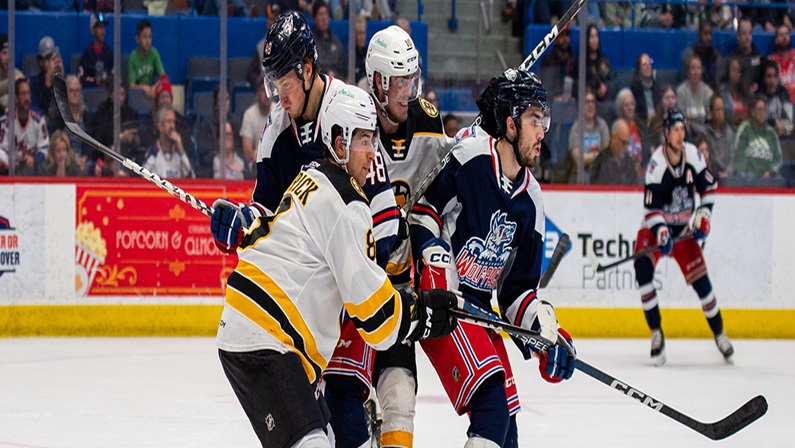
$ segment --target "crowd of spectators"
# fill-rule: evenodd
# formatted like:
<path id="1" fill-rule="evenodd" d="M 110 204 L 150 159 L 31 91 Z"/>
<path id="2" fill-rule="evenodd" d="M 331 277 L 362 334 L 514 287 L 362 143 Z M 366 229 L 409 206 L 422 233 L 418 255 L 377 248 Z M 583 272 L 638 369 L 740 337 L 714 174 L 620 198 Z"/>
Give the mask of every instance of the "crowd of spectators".
<path id="1" fill-rule="evenodd" d="M 725 8 L 715 1 L 708 5 L 599 2 L 591 7 L 592 22 L 586 27 L 585 98 L 578 104 L 585 111 L 583 124 L 572 117 L 566 133 L 547 136 L 538 177 L 543 182 L 577 182 L 579 165 L 585 183 L 642 184 L 646 164 L 654 149 L 662 143 L 661 119 L 666 109 L 677 106 L 687 118 L 688 140 L 703 149 L 710 168 L 720 179 L 782 179 L 787 147 L 793 146 L 793 100 L 795 96 L 795 50 L 791 48 L 792 17 L 786 8 L 766 8 L 763 15 L 751 7 L 742 9 L 737 24 L 735 49 L 723 55 L 713 44 L 713 31 L 728 26 Z M 246 110 L 230 111 L 231 85 L 224 100 L 220 101 L 220 86 L 215 87 L 212 111 L 185 116 L 175 109 L 173 88 L 154 44 L 156 31 L 149 20 L 141 19 L 136 26 L 136 47 L 130 54 L 125 73 L 119 74 L 113 65 L 113 51 L 105 41 L 106 2 L 83 3 L 84 10 L 97 11 L 90 18 L 91 41 L 71 74 L 65 73 L 63 59 L 54 38 L 46 35 L 39 41 L 37 59 L 39 74 L 30 81 L 16 67 L 16 174 L 115 176 L 128 174 L 98 151 L 91 151 L 69 133 L 54 106 L 50 90 L 55 74 L 67 75 L 68 105 L 79 126 L 107 146 L 113 145 L 113 77 L 121 74 L 121 130 L 118 138 L 122 154 L 166 177 L 255 179 L 257 142 L 273 105 L 264 88 L 260 64 L 264 42 L 254 45 L 248 79 L 255 100 Z M 618 77 L 612 63 L 601 48 L 600 27 L 697 27 L 698 41 L 683 52 L 680 82 L 666 85 L 657 80 L 653 59 L 645 52 L 638 56 L 630 82 Z M 341 40 L 329 29 L 330 18 L 347 18 L 347 0 L 270 1 L 262 14 L 269 17 L 293 8 L 312 16 L 320 66 L 331 75 L 347 79 L 348 54 Z M 578 61 L 572 49 L 569 28 L 563 29 L 537 69 L 549 92 L 553 109 L 577 99 Z M 386 0 L 356 0 L 356 35 L 352 79 L 358 83 L 365 83 L 367 17 L 394 18 L 394 4 Z M 0 34 L 0 105 L 7 108 L 8 38 Z M 752 35 L 757 29 L 775 32 L 775 52 L 764 56 L 753 44 Z M 83 102 L 82 89 L 100 87 L 108 89 L 107 99 L 91 112 Z M 8 173 L 10 160 L 6 118 L 1 118 L 0 129 L 0 172 Z M 125 98 L 130 90 L 141 90 L 152 106 L 145 114 L 127 107 Z M 226 158 L 221 160 L 219 140 L 221 109 L 226 108 Z M 463 124 L 459 117 L 443 112 L 446 133 L 452 137 Z M 534 2 L 536 6 L 545 3 L 549 21 L 561 15 L 556 2 Z M 252 12 L 230 1 L 231 15 L 246 15 Z M 424 95 L 439 108 L 438 97 L 427 88 Z M 212 9 L 213 0 L 205 0 L 202 11 Z M 559 155 L 549 149 L 553 144 L 564 149 Z M 408 22 L 399 19 L 400 26 L 408 27 Z"/>

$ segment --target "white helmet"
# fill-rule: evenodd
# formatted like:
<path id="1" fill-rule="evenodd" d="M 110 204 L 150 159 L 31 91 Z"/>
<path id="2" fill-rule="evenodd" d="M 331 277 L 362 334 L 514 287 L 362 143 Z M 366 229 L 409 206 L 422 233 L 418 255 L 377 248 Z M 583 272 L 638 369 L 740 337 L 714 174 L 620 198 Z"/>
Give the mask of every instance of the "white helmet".
<path id="1" fill-rule="evenodd" d="M 393 25 L 375 33 L 369 42 L 365 64 L 368 81 L 371 92 L 375 92 L 375 72 L 381 73 L 382 77 L 381 86 L 384 91 L 388 91 L 390 84 L 390 77 L 395 76 L 401 77 L 415 74 L 414 86 L 411 99 L 416 98 L 421 92 L 421 75 L 419 67 L 419 54 L 409 34 L 398 26 Z"/>
<path id="2" fill-rule="evenodd" d="M 373 131 L 373 145 L 377 144 L 377 116 L 374 101 L 368 93 L 357 87 L 350 85 L 345 85 L 332 96 L 327 105 L 320 113 L 320 127 L 322 140 L 337 163 L 344 166 L 349 160 L 353 134 L 356 129 L 361 129 Z M 337 126 L 341 131 L 346 156 L 341 160 L 334 151 L 334 136 L 339 135 L 340 131 L 332 132 Z"/>

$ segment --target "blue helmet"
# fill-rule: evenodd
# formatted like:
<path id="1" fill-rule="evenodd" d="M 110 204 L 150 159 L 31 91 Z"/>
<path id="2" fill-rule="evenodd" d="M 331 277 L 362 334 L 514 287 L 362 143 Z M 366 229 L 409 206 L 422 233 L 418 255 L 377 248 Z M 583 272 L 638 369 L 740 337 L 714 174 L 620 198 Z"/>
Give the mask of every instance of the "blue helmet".
<path id="1" fill-rule="evenodd" d="M 547 93 L 537 75 L 522 69 L 509 68 L 496 78 L 493 83 L 493 114 L 495 121 L 497 137 L 504 137 L 506 132 L 505 125 L 506 118 L 513 117 L 516 121 L 528 107 L 533 106 L 540 108 L 544 116 L 543 121 L 544 131 L 548 132 L 550 120 L 547 99 Z"/>
<path id="2" fill-rule="evenodd" d="M 263 51 L 262 65 L 265 78 L 265 84 L 269 94 L 273 93 L 272 83 L 281 78 L 293 70 L 303 83 L 304 77 L 304 59 L 308 56 L 313 66 L 317 67 L 317 53 L 313 35 L 303 15 L 293 11 L 288 13 L 281 14 L 271 26 L 266 36 Z"/>

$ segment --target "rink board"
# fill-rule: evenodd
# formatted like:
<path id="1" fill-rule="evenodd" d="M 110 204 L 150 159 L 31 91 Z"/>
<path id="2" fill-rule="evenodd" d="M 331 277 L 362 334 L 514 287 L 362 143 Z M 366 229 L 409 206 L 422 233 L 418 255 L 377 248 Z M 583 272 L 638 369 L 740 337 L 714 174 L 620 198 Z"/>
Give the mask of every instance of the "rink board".
<path id="1" fill-rule="evenodd" d="M 111 184 L 87 181 L 66 184 L 26 182 L 0 182 L 0 336 L 63 335 L 214 335 L 220 314 L 225 277 L 234 268 L 235 258 L 219 254 L 212 243 L 205 216 L 142 181 L 115 181 Z M 643 214 L 641 189 L 591 190 L 546 187 L 543 191 L 547 218 L 547 240 L 554 242 L 562 231 L 570 234 L 571 244 L 551 283 L 540 295 L 555 304 L 562 324 L 577 335 L 591 337 L 645 337 L 647 333 L 631 262 L 597 275 L 584 251 L 590 245 L 603 265 L 622 258 L 630 252 Z M 789 325 L 795 314 L 789 291 L 795 290 L 795 276 L 790 274 L 789 257 L 795 245 L 795 232 L 790 231 L 795 213 L 795 195 L 781 191 L 756 192 L 726 189 L 719 194 L 713 216 L 713 231 L 704 250 L 713 285 L 731 337 L 795 338 L 795 330 Z M 675 262 L 664 258 L 657 267 L 657 287 L 668 337 L 705 337 L 710 334 L 694 291 L 686 286 Z M 186 181 L 179 183 L 209 204 L 217 197 L 227 196 L 242 201 L 250 194 L 251 183 Z"/>

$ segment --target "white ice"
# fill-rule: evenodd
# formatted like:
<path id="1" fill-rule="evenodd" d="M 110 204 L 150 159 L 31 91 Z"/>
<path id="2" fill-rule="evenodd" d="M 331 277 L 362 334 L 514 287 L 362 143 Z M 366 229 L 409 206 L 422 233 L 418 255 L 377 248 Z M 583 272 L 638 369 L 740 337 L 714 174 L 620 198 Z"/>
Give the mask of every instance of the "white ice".
<path id="1" fill-rule="evenodd" d="M 107 447 L 253 447 L 260 446 L 222 372 L 212 338 L 0 338 L 0 446 L 32 448 Z M 795 447 L 795 341 L 763 340 L 735 340 L 735 364 L 726 365 L 711 340 L 667 340 L 668 364 L 659 368 L 653 367 L 648 358 L 649 341 L 642 339 L 618 340 L 584 339 L 575 341 L 582 359 L 702 423 L 719 420 L 759 393 L 767 398 L 770 408 L 766 416 L 726 440 L 716 443 L 579 372 L 568 383 L 549 385 L 539 378 L 536 361 L 524 362 L 515 347 L 509 347 L 523 407 L 518 419 L 520 447 L 723 447 Z M 456 416 L 424 354 L 418 354 L 419 386 L 415 447 L 463 447 L 468 419 Z"/>

